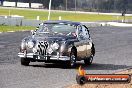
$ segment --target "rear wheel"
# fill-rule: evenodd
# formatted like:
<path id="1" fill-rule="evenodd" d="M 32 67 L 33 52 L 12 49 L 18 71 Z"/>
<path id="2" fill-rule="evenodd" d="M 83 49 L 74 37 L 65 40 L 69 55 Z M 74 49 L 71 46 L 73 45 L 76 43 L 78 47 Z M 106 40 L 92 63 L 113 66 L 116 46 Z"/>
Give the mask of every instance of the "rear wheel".
<path id="1" fill-rule="evenodd" d="M 95 53 L 95 47 L 93 43 L 92 44 L 92 49 L 91 47 L 92 51 L 91 52 L 94 57 Z"/>
<path id="2" fill-rule="evenodd" d="M 91 65 L 93 61 L 93 56 L 89 56 L 91 57 L 85 59 L 84 62 L 86 65 Z"/>
<path id="3" fill-rule="evenodd" d="M 27 58 L 21 58 L 21 65 L 28 66 L 30 62 Z"/>

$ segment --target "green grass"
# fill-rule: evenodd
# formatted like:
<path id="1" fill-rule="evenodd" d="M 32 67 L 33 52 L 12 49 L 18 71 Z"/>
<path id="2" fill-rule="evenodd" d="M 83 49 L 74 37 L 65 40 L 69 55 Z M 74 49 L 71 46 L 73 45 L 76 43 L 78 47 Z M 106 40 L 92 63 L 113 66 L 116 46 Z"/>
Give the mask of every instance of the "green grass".
<path id="1" fill-rule="evenodd" d="M 35 28 L 36 27 L 24 26 L 4 26 L 0 25 L 0 32 L 15 31 L 19 31 L 26 30 L 34 30 Z"/>
<path id="2" fill-rule="evenodd" d="M 121 16 L 119 16 L 117 20 L 117 17 L 117 16 L 104 15 L 92 14 L 75 13 L 63 12 L 62 12 L 52 11 L 51 14 L 51 20 L 58 20 L 58 17 L 61 16 L 62 18 L 62 20 L 66 20 L 79 21 L 105 21 L 118 20 L 122 20 L 124 18 Z M 30 10 L 14 9 L 6 9 L 0 8 L 0 15 L 9 15 L 9 11 L 10 13 L 10 15 L 17 15 L 24 16 L 26 20 L 27 19 L 36 19 L 37 16 L 40 16 L 40 20 L 47 20 L 48 15 L 48 11 L 44 11 Z M 128 17 L 125 18 L 127 19 L 132 19 L 132 16 Z"/>

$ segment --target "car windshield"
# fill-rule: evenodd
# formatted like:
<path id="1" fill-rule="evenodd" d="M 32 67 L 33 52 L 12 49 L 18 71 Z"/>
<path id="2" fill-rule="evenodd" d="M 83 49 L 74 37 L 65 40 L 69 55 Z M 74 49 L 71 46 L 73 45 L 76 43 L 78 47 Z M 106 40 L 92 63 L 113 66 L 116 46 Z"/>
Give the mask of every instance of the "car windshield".
<path id="1" fill-rule="evenodd" d="M 76 29 L 77 28 L 73 25 L 67 24 L 60 24 L 62 23 L 58 24 L 53 24 L 49 23 L 51 24 L 43 24 L 38 27 L 37 33 L 49 33 L 62 34 L 68 34 L 75 33 Z"/>

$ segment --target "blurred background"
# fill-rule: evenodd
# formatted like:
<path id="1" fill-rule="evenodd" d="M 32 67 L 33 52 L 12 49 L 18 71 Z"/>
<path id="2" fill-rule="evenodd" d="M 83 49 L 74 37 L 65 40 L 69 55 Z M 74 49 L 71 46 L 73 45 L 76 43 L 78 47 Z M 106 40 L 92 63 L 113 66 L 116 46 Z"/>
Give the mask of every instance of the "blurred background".
<path id="1" fill-rule="evenodd" d="M 52 10 L 69 10 L 71 11 L 76 10 L 81 11 L 96 12 L 114 12 L 131 13 L 132 11 L 132 0 L 52 0 Z M 50 0 L 0 0 L 1 4 L 1 6 L 13 6 L 18 7 L 35 8 L 44 9 L 48 9 L 49 3 Z"/>

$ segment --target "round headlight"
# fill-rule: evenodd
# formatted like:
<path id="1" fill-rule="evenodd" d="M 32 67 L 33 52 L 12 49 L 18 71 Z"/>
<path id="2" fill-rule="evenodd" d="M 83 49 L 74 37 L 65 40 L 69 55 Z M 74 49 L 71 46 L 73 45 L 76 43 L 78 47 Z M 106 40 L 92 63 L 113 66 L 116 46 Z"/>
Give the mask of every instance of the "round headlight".
<path id="1" fill-rule="evenodd" d="M 60 49 L 59 48 L 59 44 L 57 43 L 53 43 L 55 44 L 52 44 L 51 48 L 54 50 Z"/>
<path id="2" fill-rule="evenodd" d="M 35 44 L 34 43 L 33 41 L 28 41 L 27 44 L 28 49 L 29 48 L 33 48 Z"/>

